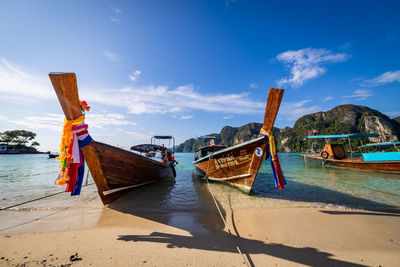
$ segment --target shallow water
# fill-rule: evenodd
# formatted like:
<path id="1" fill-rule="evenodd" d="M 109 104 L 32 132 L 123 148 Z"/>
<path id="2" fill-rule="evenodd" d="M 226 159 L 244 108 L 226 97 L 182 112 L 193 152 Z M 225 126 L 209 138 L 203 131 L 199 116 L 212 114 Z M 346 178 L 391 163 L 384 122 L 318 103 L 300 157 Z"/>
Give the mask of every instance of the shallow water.
<path id="1" fill-rule="evenodd" d="M 360 208 L 370 210 L 389 210 L 400 207 L 400 175 L 361 171 L 313 165 L 305 166 L 303 158 L 296 154 L 279 154 L 282 167 L 287 183 L 284 190 L 275 189 L 271 168 L 267 160 L 261 168 L 253 188 L 254 192 L 249 196 L 238 191 L 234 188 L 223 184 L 213 183 L 209 185 L 193 174 L 193 153 L 177 153 L 176 157 L 179 162 L 176 168 L 177 174 L 175 181 L 165 181 L 141 188 L 130 193 L 136 195 L 139 200 L 140 196 L 151 194 L 159 207 L 166 210 L 190 210 L 214 208 L 209 192 L 210 188 L 217 199 L 223 206 L 238 209 L 245 208 L 316 207 L 333 206 L 337 207 Z M 58 172 L 58 160 L 48 159 L 48 155 L 0 155 L 0 207 L 5 207 L 43 196 L 62 191 L 63 187 L 55 186 L 54 181 Z M 93 198 L 98 194 L 93 186 L 82 188 L 84 196 L 76 197 L 76 202 L 83 198 Z M 59 200 L 48 200 L 45 205 L 56 206 L 65 206 L 60 201 L 68 196 L 66 192 Z M 148 207 L 153 204 L 142 201 L 142 209 Z M 89 175 L 89 183 L 93 182 Z"/>

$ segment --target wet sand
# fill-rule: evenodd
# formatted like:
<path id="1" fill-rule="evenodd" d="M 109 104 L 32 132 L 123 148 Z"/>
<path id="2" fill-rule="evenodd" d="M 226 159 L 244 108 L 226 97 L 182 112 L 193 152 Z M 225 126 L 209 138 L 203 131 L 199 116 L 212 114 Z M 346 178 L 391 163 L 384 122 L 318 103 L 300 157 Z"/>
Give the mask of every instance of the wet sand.
<path id="1" fill-rule="evenodd" d="M 56 266 L 72 264 L 78 266 L 148 266 L 247 266 L 298 266 L 396 266 L 400 261 L 400 214 L 333 208 L 272 208 L 258 209 L 233 208 L 220 201 L 223 215 L 233 236 L 229 234 L 211 198 L 204 199 L 202 207 L 193 210 L 167 209 L 162 208 L 160 195 L 156 188 L 145 200 L 142 193 L 134 192 L 105 207 L 92 189 L 91 193 L 75 198 L 62 195 L 11 210 L 1 211 L 0 232 L 0 266 L 24 265 L 33 266 L 37 265 Z M 50 209 L 49 203 L 64 203 Z M 241 256 L 237 251 L 237 246 L 242 252 Z"/>

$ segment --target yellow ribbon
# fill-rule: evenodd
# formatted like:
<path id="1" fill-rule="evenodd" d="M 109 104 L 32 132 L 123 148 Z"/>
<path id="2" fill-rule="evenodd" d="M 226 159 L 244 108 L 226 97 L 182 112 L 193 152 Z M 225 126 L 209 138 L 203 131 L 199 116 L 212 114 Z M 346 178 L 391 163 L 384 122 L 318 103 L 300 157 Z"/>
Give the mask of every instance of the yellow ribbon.
<path id="1" fill-rule="evenodd" d="M 260 131 L 260 133 L 262 133 L 266 135 L 268 137 L 269 141 L 269 145 L 271 157 L 272 160 L 274 160 L 274 158 L 277 152 L 276 153 L 276 149 L 275 140 L 271 131 L 268 131 L 263 128 Z"/>

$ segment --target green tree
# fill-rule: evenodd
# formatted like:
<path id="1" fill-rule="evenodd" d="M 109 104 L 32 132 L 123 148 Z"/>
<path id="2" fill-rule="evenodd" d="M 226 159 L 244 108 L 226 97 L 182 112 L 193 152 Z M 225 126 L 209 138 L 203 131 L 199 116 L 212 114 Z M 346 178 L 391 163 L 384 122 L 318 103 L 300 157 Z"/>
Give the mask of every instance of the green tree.
<path id="1" fill-rule="evenodd" d="M 34 141 L 33 141 L 31 145 L 31 147 L 37 146 L 41 146 L 40 145 L 38 142 Z"/>
<path id="2" fill-rule="evenodd" d="M 32 132 L 23 130 L 15 130 L 11 131 L 6 131 L 0 134 L 0 142 L 8 144 L 24 145 L 35 138 L 36 134 Z"/>

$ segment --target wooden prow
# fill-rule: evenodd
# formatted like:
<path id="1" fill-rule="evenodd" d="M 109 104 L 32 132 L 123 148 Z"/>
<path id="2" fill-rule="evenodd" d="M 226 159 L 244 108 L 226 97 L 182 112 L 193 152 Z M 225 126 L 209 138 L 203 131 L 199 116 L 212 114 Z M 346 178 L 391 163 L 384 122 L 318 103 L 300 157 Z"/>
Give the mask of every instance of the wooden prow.
<path id="1" fill-rule="evenodd" d="M 271 131 L 274 125 L 275 120 L 277 116 L 282 99 L 284 91 L 284 89 L 274 88 L 270 88 L 267 101 L 263 125 L 263 129 L 267 131 Z"/>
<path id="2" fill-rule="evenodd" d="M 79 97 L 77 85 L 76 77 L 75 73 L 60 73 L 50 73 L 49 76 L 59 101 L 64 113 L 67 120 L 73 120 L 79 118 L 82 114 Z M 110 189 L 104 177 L 103 171 L 102 171 L 99 158 L 91 144 L 81 149 L 82 151 L 89 169 L 98 189 L 99 195 L 103 196 L 103 192 Z M 103 199 L 102 197 L 103 203 L 106 204 Z M 92 139 L 92 144 L 94 142 Z"/>
<path id="3" fill-rule="evenodd" d="M 75 73 L 50 73 L 49 76 L 62 108 L 66 118 L 69 120 L 73 120 L 79 118 L 82 114 L 80 104 L 78 91 L 76 77 Z"/>

